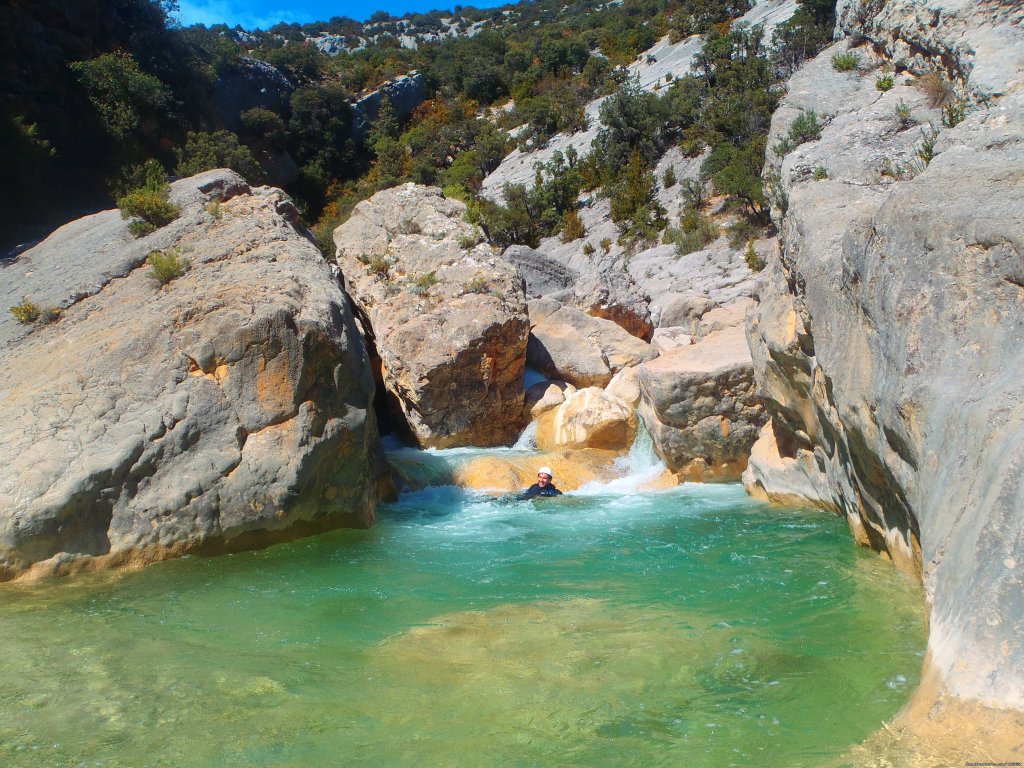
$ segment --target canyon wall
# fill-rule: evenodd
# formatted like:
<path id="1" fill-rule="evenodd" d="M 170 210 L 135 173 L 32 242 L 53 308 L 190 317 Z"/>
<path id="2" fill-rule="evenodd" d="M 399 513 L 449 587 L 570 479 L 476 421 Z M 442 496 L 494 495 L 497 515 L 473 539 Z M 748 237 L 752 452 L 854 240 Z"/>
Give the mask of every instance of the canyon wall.
<path id="1" fill-rule="evenodd" d="M 765 179 L 773 186 L 781 245 L 758 284 L 760 302 L 748 320 L 757 384 L 771 420 L 762 433 L 744 478 L 748 491 L 764 498 L 812 503 L 845 514 L 857 538 L 922 577 L 930 609 L 929 678 L 953 698 L 1011 711 L 1024 709 L 1024 314 L 1024 9 L 1016 2 L 841 2 L 838 31 L 846 37 L 797 72 L 774 119 L 768 147 L 777 146 L 797 117 L 812 109 L 822 127 L 820 138 L 770 153 Z M 857 57 L 858 66 L 845 72 L 833 60 L 846 54 Z"/>

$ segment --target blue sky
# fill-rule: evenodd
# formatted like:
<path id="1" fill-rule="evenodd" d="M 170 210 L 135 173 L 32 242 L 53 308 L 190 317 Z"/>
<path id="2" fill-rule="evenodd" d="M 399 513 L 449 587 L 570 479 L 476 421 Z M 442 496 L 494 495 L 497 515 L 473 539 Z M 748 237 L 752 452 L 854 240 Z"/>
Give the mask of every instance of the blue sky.
<path id="1" fill-rule="evenodd" d="M 347 16 L 361 21 L 367 19 L 375 10 L 384 10 L 398 17 L 407 12 L 423 12 L 439 8 L 450 8 L 457 4 L 486 8 L 505 4 L 511 0 L 226 0 L 179 0 L 180 12 L 176 15 L 181 24 L 185 26 L 200 23 L 208 26 L 224 22 L 232 27 L 239 23 L 245 29 L 266 28 L 280 21 L 304 23 L 323 20 L 336 16 Z"/>

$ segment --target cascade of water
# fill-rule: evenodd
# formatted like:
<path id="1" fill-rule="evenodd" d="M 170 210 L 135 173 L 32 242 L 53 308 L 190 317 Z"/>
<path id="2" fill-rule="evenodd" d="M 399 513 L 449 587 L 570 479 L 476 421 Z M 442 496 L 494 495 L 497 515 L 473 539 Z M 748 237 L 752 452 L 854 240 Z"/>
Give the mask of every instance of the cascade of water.
<path id="1" fill-rule="evenodd" d="M 536 437 L 538 421 L 531 421 L 522 432 L 516 442 L 512 447 L 513 450 L 537 450 Z"/>
<path id="2" fill-rule="evenodd" d="M 640 420 L 636 436 L 628 454 L 616 460 L 615 466 L 621 475 L 613 479 L 605 481 L 594 481 L 583 485 L 574 493 L 583 495 L 620 494 L 629 495 L 645 487 L 661 475 L 666 467 L 654 451 L 653 440 Z"/>
<path id="3" fill-rule="evenodd" d="M 653 441 L 642 419 L 638 419 L 638 428 L 636 436 L 627 456 L 629 475 L 646 473 L 656 467 L 660 470 L 664 468 L 664 464 L 655 451 Z"/>

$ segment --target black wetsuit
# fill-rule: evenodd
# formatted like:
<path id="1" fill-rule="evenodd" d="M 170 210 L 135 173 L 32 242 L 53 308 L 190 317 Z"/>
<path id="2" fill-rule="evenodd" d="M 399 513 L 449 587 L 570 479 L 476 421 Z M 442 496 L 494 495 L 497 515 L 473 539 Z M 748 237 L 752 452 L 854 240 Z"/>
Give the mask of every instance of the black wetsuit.
<path id="1" fill-rule="evenodd" d="M 520 498 L 524 499 L 528 499 L 540 496 L 552 497 L 562 495 L 561 491 L 557 489 L 554 485 L 549 483 L 546 487 L 542 488 L 539 484 L 535 483 L 526 490 L 520 494 Z"/>

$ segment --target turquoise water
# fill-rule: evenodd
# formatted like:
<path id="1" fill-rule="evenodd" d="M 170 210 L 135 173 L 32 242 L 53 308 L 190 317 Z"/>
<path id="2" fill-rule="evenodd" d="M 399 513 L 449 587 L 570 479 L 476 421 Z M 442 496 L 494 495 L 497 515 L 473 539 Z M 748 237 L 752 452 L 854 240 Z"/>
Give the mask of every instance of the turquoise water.
<path id="1" fill-rule="evenodd" d="M 612 483 L 553 502 L 504 501 L 447 486 L 413 493 L 379 510 L 379 526 L 369 531 L 341 531 L 248 554 L 162 563 L 135 574 L 97 576 L 0 590 L 0 766 L 596 766 L 815 766 L 841 753 L 897 712 L 917 682 L 925 640 L 921 594 L 895 569 L 854 545 L 843 520 L 819 512 L 771 508 L 749 500 L 738 486 L 686 485 L 669 491 L 639 493 Z"/>

